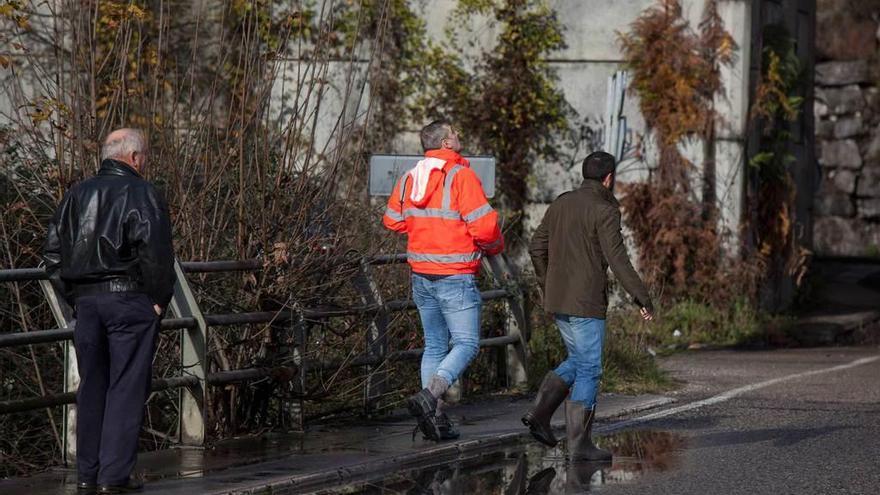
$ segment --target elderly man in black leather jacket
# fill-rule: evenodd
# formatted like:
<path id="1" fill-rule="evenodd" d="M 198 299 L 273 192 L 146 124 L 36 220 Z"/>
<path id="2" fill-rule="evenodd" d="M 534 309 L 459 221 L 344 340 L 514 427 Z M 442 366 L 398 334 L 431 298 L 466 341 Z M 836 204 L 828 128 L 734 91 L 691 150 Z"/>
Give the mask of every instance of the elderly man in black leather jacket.
<path id="1" fill-rule="evenodd" d="M 170 219 L 165 201 L 143 175 L 147 162 L 147 147 L 143 132 L 133 129 L 119 129 L 108 135 L 102 149 L 102 164 L 96 175 L 72 187 L 63 198 L 48 228 L 44 254 L 45 265 L 51 281 L 75 309 L 77 318 L 74 337 L 80 380 L 77 396 L 77 456 L 78 488 L 105 493 L 118 493 L 140 489 L 143 485 L 130 477 L 136 461 L 139 433 L 143 420 L 143 407 L 150 391 L 151 369 L 161 314 L 172 298 L 174 275 Z"/>

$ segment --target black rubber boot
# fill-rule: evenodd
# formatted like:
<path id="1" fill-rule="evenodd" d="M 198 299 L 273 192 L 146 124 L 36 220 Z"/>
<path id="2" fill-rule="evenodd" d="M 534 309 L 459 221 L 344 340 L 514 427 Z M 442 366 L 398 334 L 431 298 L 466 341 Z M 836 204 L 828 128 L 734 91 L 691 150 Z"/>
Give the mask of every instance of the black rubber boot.
<path id="1" fill-rule="evenodd" d="M 539 388 L 533 408 L 522 417 L 522 422 L 528 426 L 533 437 L 547 446 L 554 447 L 558 442 L 552 431 L 551 420 L 554 413 L 567 396 L 569 389 L 568 384 L 554 372 L 550 371 L 545 376 Z"/>
<path id="2" fill-rule="evenodd" d="M 589 491 L 593 485 L 592 481 L 595 474 L 603 469 L 609 469 L 613 464 L 609 461 L 581 461 L 577 462 L 572 462 L 567 465 L 566 471 L 565 494 L 582 494 Z"/>
<path id="3" fill-rule="evenodd" d="M 417 429 L 420 430 L 425 438 L 431 440 L 439 442 L 442 438 L 435 413 L 437 405 L 437 400 L 426 387 L 419 392 L 408 399 L 407 404 L 410 414 L 416 418 L 418 423 Z"/>
<path id="4" fill-rule="evenodd" d="M 551 493 L 552 483 L 556 475 L 556 470 L 552 467 L 548 467 L 532 476 L 529 480 L 528 487 L 525 493 L 527 495 L 547 495 Z"/>
<path id="5" fill-rule="evenodd" d="M 588 409 L 580 402 L 566 400 L 565 405 L 568 456 L 571 461 L 610 461 L 613 455 L 610 451 L 598 448 L 593 442 L 591 438 L 592 427 L 594 421 L 596 408 Z"/>

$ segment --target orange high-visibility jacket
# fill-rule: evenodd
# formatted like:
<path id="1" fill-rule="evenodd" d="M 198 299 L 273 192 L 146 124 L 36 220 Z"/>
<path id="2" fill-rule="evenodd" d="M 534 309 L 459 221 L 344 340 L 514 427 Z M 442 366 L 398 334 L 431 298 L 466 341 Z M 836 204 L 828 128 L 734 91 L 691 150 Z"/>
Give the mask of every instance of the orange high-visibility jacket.
<path id="1" fill-rule="evenodd" d="M 426 157 L 445 158 L 446 162 L 442 169 L 431 170 L 424 196 L 415 203 L 412 198 L 412 191 L 415 181 L 411 174 L 415 169 L 409 171 L 399 179 L 389 200 L 382 222 L 388 229 L 408 235 L 407 258 L 414 273 L 438 275 L 476 274 L 479 270 L 482 253 L 493 255 L 500 253 L 504 246 L 497 213 L 488 203 L 478 177 L 463 157 L 449 150 L 431 150 L 426 153 Z"/>

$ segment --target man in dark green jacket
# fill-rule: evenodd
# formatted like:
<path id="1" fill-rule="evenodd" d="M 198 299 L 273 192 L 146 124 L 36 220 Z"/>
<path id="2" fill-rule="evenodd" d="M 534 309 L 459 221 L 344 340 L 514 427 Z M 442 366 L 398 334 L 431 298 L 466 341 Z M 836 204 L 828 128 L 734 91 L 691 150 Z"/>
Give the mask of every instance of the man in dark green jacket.
<path id="1" fill-rule="evenodd" d="M 552 415 L 571 390 L 571 397 L 566 403 L 566 422 L 569 456 L 574 460 L 602 461 L 611 460 L 611 453 L 592 444 L 591 434 L 599 382 L 602 372 L 602 353 L 607 305 L 607 269 L 609 265 L 624 288 L 636 301 L 645 320 L 653 320 L 653 307 L 647 290 L 629 260 L 621 230 L 620 205 L 611 191 L 616 165 L 613 155 L 603 152 L 593 152 L 583 162 L 583 182 L 580 188 L 562 194 L 551 204 L 530 243 L 529 250 L 537 278 L 544 292 L 544 308 L 554 316 L 568 352 L 567 359 L 544 377 L 533 408 L 521 418 L 536 439 L 552 447 L 557 441 L 549 424 Z"/>

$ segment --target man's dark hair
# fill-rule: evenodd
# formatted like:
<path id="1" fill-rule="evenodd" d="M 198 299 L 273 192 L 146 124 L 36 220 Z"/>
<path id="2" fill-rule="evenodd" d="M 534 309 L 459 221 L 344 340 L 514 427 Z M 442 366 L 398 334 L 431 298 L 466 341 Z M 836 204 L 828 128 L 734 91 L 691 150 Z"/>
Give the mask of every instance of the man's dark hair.
<path id="1" fill-rule="evenodd" d="M 596 151 L 587 156 L 583 162 L 582 168 L 583 178 L 588 179 L 601 181 L 609 174 L 614 174 L 616 166 L 615 159 L 610 153 L 600 151 Z"/>
<path id="2" fill-rule="evenodd" d="M 442 140 L 447 138 L 452 128 L 451 123 L 444 120 L 436 120 L 425 126 L 420 132 L 420 138 L 422 146 L 425 151 L 443 148 L 442 147 Z"/>

